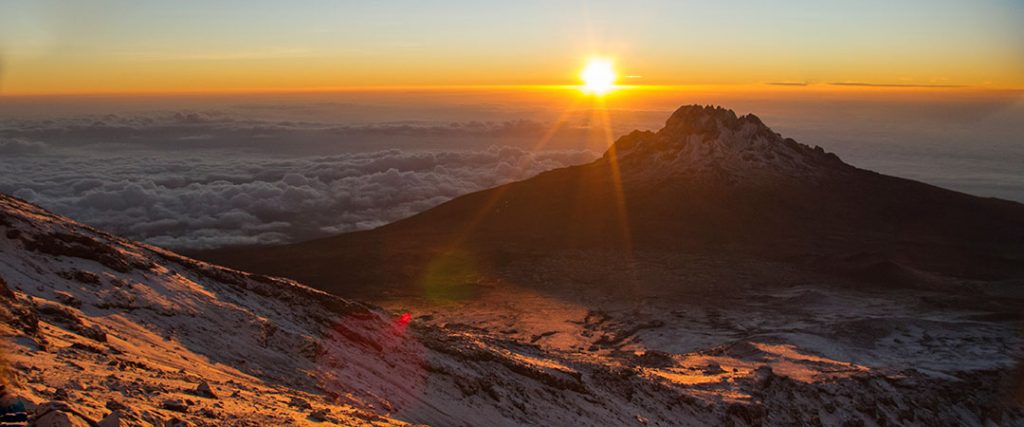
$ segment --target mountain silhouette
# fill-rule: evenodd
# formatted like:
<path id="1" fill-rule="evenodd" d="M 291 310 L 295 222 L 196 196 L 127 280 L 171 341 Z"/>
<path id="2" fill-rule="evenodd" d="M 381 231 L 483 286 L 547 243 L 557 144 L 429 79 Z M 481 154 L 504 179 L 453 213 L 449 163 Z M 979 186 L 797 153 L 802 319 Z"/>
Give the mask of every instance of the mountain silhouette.
<path id="1" fill-rule="evenodd" d="M 1003 279 L 1024 277 L 1024 204 L 979 197 L 857 168 L 818 147 L 807 146 L 774 132 L 754 115 L 737 116 L 733 111 L 719 107 L 689 105 L 677 109 L 659 132 L 635 131 L 618 139 L 601 158 L 591 163 L 549 171 L 525 180 L 462 196 L 421 213 L 379 228 L 282 246 L 226 249 L 201 254 L 205 259 L 245 270 L 289 277 L 341 295 L 412 291 L 440 268 L 447 280 L 475 280 L 469 275 L 498 271 L 509 264 L 532 258 L 583 252 L 626 260 L 647 254 L 676 253 L 739 259 L 762 259 L 880 284 L 916 285 L 928 278 L 963 279 Z"/>

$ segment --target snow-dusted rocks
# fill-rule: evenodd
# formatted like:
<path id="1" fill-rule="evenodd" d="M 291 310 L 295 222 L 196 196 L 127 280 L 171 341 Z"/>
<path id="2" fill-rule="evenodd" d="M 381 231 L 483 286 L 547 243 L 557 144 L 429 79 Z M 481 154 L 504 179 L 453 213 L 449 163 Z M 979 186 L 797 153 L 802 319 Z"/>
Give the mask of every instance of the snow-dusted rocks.
<path id="1" fill-rule="evenodd" d="M 477 299 L 453 311 L 432 313 L 400 300 L 391 311 L 329 295 L 292 281 L 224 268 L 110 235 L 0 194 L 0 332 L 12 390 L 38 407 L 36 421 L 81 426 L 115 422 L 127 426 L 320 425 L 384 426 L 423 423 L 434 425 L 783 425 L 934 424 L 951 421 L 966 425 L 1021 423 L 1024 413 L 999 401 L 1006 389 L 1000 380 L 1020 345 L 1013 322 L 1002 321 L 1009 308 L 1020 309 L 1011 293 L 996 301 L 962 296 L 948 301 L 942 292 L 904 294 L 901 300 L 766 285 L 793 278 L 799 284 L 814 283 L 820 276 L 789 275 L 787 266 L 770 265 L 771 275 L 736 259 L 675 259 L 663 254 L 637 256 L 645 280 L 636 280 L 636 271 L 594 253 L 562 253 L 508 261 L 499 282 L 480 282 L 497 293 L 491 306 Z M 619 292 L 618 307 L 607 305 L 609 292 L 595 301 L 580 296 L 587 290 Z M 723 272 L 737 272 L 738 284 L 722 281 Z"/>
<path id="2" fill-rule="evenodd" d="M 320 374 L 313 349 L 324 339 L 324 330 L 353 312 L 372 313 L 375 309 L 324 294 L 288 281 L 246 274 L 201 263 L 152 247 L 127 241 L 54 215 L 13 198 L 0 195 L 0 335 L 12 388 L 40 407 L 33 412 L 37 425 L 231 425 L 239 422 L 278 425 L 306 419 L 306 414 L 287 405 L 290 398 L 315 399 L 336 410 L 339 422 L 355 425 L 367 424 L 358 416 L 346 416 L 352 409 L 326 400 L 317 385 Z M 384 322 L 388 314 L 378 312 L 365 319 Z M 404 424 L 382 416 L 380 424 Z"/>

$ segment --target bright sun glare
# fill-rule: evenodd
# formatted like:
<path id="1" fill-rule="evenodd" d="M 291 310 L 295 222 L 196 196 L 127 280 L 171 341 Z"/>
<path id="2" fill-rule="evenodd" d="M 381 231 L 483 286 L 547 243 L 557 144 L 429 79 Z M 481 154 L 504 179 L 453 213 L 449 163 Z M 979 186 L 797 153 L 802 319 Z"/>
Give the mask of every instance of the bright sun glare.
<path id="1" fill-rule="evenodd" d="M 583 82 L 582 89 L 589 94 L 602 95 L 612 90 L 616 79 L 616 75 L 611 62 L 605 59 L 600 59 L 596 58 L 589 61 L 583 70 L 580 76 Z"/>

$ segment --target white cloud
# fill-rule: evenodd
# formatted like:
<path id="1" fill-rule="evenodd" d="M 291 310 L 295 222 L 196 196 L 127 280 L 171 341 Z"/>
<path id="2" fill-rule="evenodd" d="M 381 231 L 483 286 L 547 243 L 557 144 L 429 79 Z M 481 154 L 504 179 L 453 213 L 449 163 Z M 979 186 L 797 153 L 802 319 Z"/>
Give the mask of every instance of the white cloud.
<path id="1" fill-rule="evenodd" d="M 493 147 L 483 150 L 420 151 L 390 150 L 311 157 L 279 157 L 263 154 L 240 155 L 231 152 L 203 151 L 201 155 L 176 154 L 162 151 L 155 154 L 140 153 L 103 155 L 93 152 L 87 155 L 1 157 L 0 191 L 35 202 L 58 213 L 125 236 L 176 249 L 202 249 L 234 245 L 284 243 L 379 226 L 432 207 L 459 195 L 531 176 L 545 170 L 589 161 L 597 156 L 589 151 L 555 150 L 532 153 L 516 147 Z"/>

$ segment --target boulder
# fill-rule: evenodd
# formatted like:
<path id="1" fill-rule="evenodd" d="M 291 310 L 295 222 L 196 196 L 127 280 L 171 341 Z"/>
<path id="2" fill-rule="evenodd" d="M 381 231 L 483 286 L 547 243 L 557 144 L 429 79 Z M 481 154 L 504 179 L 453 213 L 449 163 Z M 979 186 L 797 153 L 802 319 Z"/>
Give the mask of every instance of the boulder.
<path id="1" fill-rule="evenodd" d="M 754 383 L 761 387 L 765 387 L 769 385 L 775 376 L 774 372 L 770 366 L 765 365 L 759 367 L 755 369 L 753 377 Z"/>
<path id="2" fill-rule="evenodd" d="M 197 396 L 209 398 L 216 399 L 217 397 L 210 385 L 205 381 L 201 381 L 193 392 Z"/>
<path id="3" fill-rule="evenodd" d="M 184 413 L 188 411 L 188 404 L 184 401 L 180 399 L 167 399 L 161 404 L 161 408 L 172 411 Z"/>

